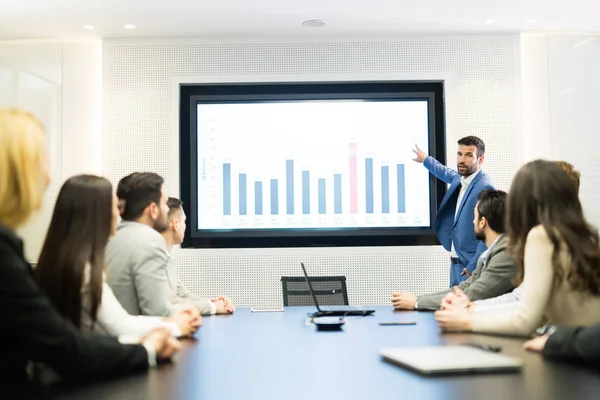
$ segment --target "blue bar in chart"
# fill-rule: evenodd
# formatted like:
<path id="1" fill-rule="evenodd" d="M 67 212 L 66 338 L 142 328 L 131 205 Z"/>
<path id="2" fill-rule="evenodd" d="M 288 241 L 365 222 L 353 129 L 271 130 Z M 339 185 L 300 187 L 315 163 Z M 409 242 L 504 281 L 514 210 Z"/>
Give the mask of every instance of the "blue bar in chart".
<path id="1" fill-rule="evenodd" d="M 271 215 L 278 215 L 278 180 L 276 179 L 271 179 L 270 183 L 271 195 L 271 205 L 270 212 L 271 210 Z"/>
<path id="2" fill-rule="evenodd" d="M 286 160 L 286 212 L 289 216 L 294 214 L 294 160 Z"/>
<path id="3" fill-rule="evenodd" d="M 306 215 L 310 214 L 310 171 L 302 171 L 302 213 Z"/>
<path id="4" fill-rule="evenodd" d="M 406 213 L 406 207 L 405 196 L 406 192 L 405 183 L 405 168 L 404 164 L 397 164 L 397 203 L 398 213 Z"/>
<path id="5" fill-rule="evenodd" d="M 246 175 L 244 172 L 243 174 L 239 174 L 239 215 L 247 215 L 247 184 Z"/>
<path id="6" fill-rule="evenodd" d="M 374 183 L 373 178 L 373 158 L 365 158 L 365 179 L 366 201 L 366 213 L 370 214 L 374 213 L 374 206 L 373 187 Z"/>
<path id="7" fill-rule="evenodd" d="M 389 166 L 381 166 L 381 185 L 382 207 L 382 213 L 390 213 L 390 204 L 389 206 L 390 201 L 389 180 Z"/>
<path id="8" fill-rule="evenodd" d="M 318 180 L 318 213 L 321 214 L 326 214 L 326 179 L 322 178 L 321 178 L 319 179 Z"/>
<path id="9" fill-rule="evenodd" d="M 224 163 L 223 166 L 223 215 L 227 216 L 231 215 L 231 163 Z"/>
<path id="10" fill-rule="evenodd" d="M 342 175 L 340 174 L 334 174 L 334 213 L 337 214 L 342 214 Z"/>
<path id="11" fill-rule="evenodd" d="M 255 199 L 255 215 L 262 215 L 263 209 L 263 205 L 262 186 L 262 182 L 258 181 L 254 183 Z"/>

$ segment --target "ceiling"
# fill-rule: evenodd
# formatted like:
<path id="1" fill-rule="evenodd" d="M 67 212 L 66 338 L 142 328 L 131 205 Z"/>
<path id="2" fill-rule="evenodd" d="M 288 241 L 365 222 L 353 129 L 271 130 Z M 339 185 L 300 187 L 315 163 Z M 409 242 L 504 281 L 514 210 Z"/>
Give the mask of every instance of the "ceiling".
<path id="1" fill-rule="evenodd" d="M 149 0 L 0 0 L 0 40 L 30 39 L 139 38 L 289 37 L 389 35 L 404 33 L 442 32 L 446 33 L 556 31 L 600 32 L 600 0 L 396 0 Z M 327 25 L 318 28 L 302 26 L 303 20 L 322 19 Z M 124 29 L 125 24 L 135 25 L 135 29 Z M 85 30 L 84 25 L 94 25 L 94 30 Z"/>

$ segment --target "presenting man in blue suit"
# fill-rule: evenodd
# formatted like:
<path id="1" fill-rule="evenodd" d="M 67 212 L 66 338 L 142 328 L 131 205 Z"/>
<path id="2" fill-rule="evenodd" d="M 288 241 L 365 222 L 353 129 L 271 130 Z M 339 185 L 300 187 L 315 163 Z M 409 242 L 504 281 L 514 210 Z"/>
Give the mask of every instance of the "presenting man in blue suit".
<path id="1" fill-rule="evenodd" d="M 468 136 L 458 140 L 457 165 L 457 171 L 443 165 L 417 147 L 413 151 L 416 155 L 415 161 L 421 163 L 434 175 L 439 179 L 450 185 L 439 208 L 435 221 L 435 226 L 437 237 L 445 249 L 451 252 L 450 287 L 454 286 L 467 279 L 476 267 L 479 256 L 486 248 L 484 243 L 476 239 L 473 228 L 474 207 L 476 206 L 478 196 L 481 191 L 494 188 L 489 177 L 481 168 L 484 159 L 485 145 L 480 138 L 473 136 Z"/>

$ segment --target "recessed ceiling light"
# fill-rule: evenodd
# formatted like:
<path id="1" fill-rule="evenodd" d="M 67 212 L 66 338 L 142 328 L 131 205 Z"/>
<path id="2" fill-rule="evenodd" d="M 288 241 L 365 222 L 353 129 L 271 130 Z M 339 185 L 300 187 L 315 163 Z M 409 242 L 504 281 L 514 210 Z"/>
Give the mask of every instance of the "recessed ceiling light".
<path id="1" fill-rule="evenodd" d="M 530 19 L 526 19 L 525 22 L 528 23 L 533 23 L 537 21 L 537 19 L 533 18 L 528 18 Z"/>
<path id="2" fill-rule="evenodd" d="M 487 19 L 483 22 L 487 24 L 491 24 L 495 23 L 495 20 L 494 19 Z"/>
<path id="3" fill-rule="evenodd" d="M 326 24 L 324 21 L 316 19 L 312 20 L 307 20 L 302 23 L 303 26 L 310 27 L 322 27 L 326 25 Z"/>
<path id="4" fill-rule="evenodd" d="M 84 29 L 89 30 L 93 30 L 96 28 L 92 25 L 86 25 L 85 24 Z"/>
<path id="5" fill-rule="evenodd" d="M 135 25 L 127 24 L 123 26 L 125 27 L 123 28 L 128 29 L 135 29 Z"/>

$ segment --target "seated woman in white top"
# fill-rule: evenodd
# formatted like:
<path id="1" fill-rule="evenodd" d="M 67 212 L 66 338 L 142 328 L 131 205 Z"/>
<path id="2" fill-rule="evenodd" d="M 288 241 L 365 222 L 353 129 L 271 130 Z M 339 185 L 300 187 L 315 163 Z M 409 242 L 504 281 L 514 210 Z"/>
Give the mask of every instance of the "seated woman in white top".
<path id="1" fill-rule="evenodd" d="M 528 163 L 520 169 L 513 181 L 509 194 L 507 206 L 507 234 L 511 240 L 509 245 L 519 271 L 517 283 L 522 282 L 522 296 L 513 309 L 473 313 L 462 307 L 450 307 L 436 312 L 436 319 L 443 331 L 463 331 L 526 336 L 532 334 L 546 316 L 553 325 L 568 326 L 589 326 L 600 322 L 600 242 L 597 230 L 588 224 L 584 217 L 576 188 L 566 173 L 553 162 L 539 160 Z"/>
<path id="2" fill-rule="evenodd" d="M 84 282 L 81 295 L 82 300 L 81 325 L 84 329 L 111 336 L 119 336 L 121 342 L 130 342 L 129 337 L 134 341 L 140 336 L 144 335 L 156 327 L 163 326 L 169 329 L 174 337 L 184 336 L 184 332 L 189 334 L 189 318 L 186 313 L 180 312 L 169 318 L 145 316 L 136 316 L 128 314 L 114 295 L 111 288 L 106 282 L 106 276 L 103 272 L 102 281 L 102 292 L 101 301 L 97 309 L 95 322 L 92 318 L 92 287 L 90 279 L 91 264 L 87 264 L 84 274 Z M 183 329 L 180 329 L 179 325 L 183 325 Z"/>
<path id="3" fill-rule="evenodd" d="M 77 327 L 103 333 L 112 336 L 132 335 L 132 338 L 146 334 L 155 328 L 163 326 L 169 328 L 174 336 L 187 336 L 196 331 L 200 325 L 201 317 L 193 308 L 182 309 L 169 318 L 129 315 L 122 307 L 105 281 L 104 267 L 105 248 L 110 236 L 115 232 L 119 213 L 117 200 L 109 181 L 101 177 L 89 175 L 80 175 L 71 178 L 65 182 L 60 191 L 49 228 L 36 270 L 36 277 L 40 286 L 58 310 Z"/>

